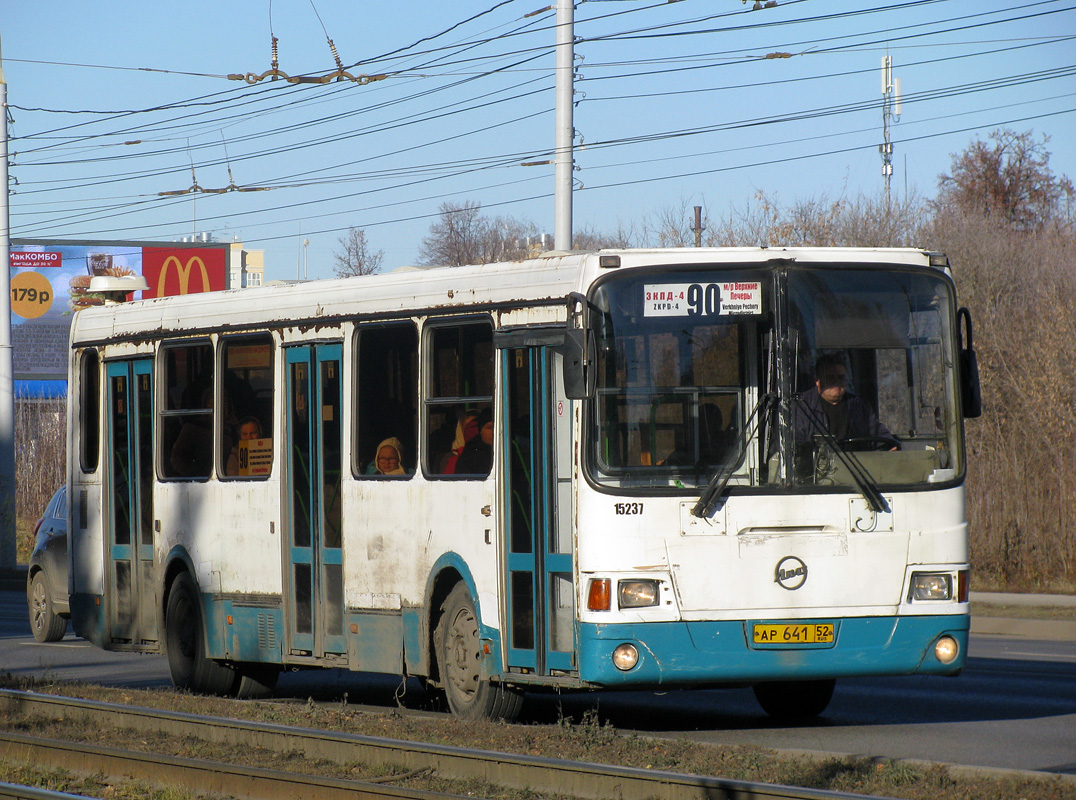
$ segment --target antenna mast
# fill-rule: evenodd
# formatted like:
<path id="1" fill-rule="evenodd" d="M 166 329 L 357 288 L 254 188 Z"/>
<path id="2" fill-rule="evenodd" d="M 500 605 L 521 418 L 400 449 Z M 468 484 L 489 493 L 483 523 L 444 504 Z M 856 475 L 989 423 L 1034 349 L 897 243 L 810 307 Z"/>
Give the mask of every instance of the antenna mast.
<path id="1" fill-rule="evenodd" d="M 900 79 L 894 80 L 892 73 L 892 59 L 888 54 L 882 57 L 881 66 L 881 86 L 883 98 L 882 110 L 883 126 L 883 142 L 879 147 L 883 162 L 882 171 L 884 180 L 887 210 L 887 214 L 890 206 L 891 179 L 893 171 L 892 161 L 893 149 L 890 132 L 890 123 L 899 121 L 901 110 L 900 87 Z"/>

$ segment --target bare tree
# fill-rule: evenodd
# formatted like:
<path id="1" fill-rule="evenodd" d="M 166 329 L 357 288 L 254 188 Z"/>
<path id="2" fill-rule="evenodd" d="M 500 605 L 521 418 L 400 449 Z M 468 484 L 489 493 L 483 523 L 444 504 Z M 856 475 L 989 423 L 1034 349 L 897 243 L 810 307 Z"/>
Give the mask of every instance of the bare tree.
<path id="1" fill-rule="evenodd" d="M 596 231 L 588 227 L 573 232 L 573 250 L 597 250 L 605 248 L 620 249 L 631 247 L 636 237 L 633 227 L 618 221 L 617 227 L 611 232 Z"/>
<path id="2" fill-rule="evenodd" d="M 658 247 L 694 247 L 696 243 L 694 205 L 683 199 L 676 205 L 667 206 L 647 216 L 643 223 L 644 237 L 651 245 Z M 704 207 L 701 216 L 701 226 L 700 241 L 703 247 L 716 245 L 716 235 L 714 227 Z"/>
<path id="3" fill-rule="evenodd" d="M 425 264 L 458 266 L 524 258 L 538 251 L 541 245 L 538 229 L 533 223 L 508 217 L 486 217 L 481 214 L 481 204 L 474 201 L 466 201 L 460 204 L 444 203 L 440 206 L 440 218 L 431 225 L 429 235 L 422 240 L 419 251 L 420 260 Z"/>
<path id="4" fill-rule="evenodd" d="M 367 240 L 364 229 L 351 227 L 346 237 L 342 237 L 338 240 L 341 250 L 334 253 L 334 258 L 336 263 L 335 274 L 339 277 L 346 277 L 368 275 L 379 271 L 383 261 L 384 254 L 382 250 L 372 251 Z"/>
<path id="5" fill-rule="evenodd" d="M 419 249 L 419 258 L 424 263 L 456 266 L 465 264 L 478 263 L 478 243 L 481 227 L 480 202 L 466 201 L 460 204 L 442 203 L 439 208 L 440 218 L 430 226 L 430 234 L 423 239 Z"/>
<path id="6" fill-rule="evenodd" d="M 1002 128 L 992 132 L 987 142 L 977 139 L 963 152 L 952 156 L 951 173 L 939 176 L 939 206 L 953 205 L 961 211 L 999 218 L 1014 229 L 1023 231 L 1040 230 L 1047 224 L 1069 217 L 1069 207 L 1062 208 L 1062 199 L 1071 202 L 1074 192 L 1073 182 L 1066 176 L 1055 176 L 1049 166 L 1050 153 L 1046 149 L 1049 136 L 1037 142 L 1031 131 L 1020 133 Z"/>
<path id="7" fill-rule="evenodd" d="M 915 246 L 922 243 L 923 229 L 928 221 L 926 204 L 914 193 L 902 200 L 889 202 L 864 196 L 852 199 L 831 200 L 823 196 L 799 200 L 786 209 L 776 199 L 758 191 L 755 204 L 729 213 L 709 235 L 721 246 Z"/>

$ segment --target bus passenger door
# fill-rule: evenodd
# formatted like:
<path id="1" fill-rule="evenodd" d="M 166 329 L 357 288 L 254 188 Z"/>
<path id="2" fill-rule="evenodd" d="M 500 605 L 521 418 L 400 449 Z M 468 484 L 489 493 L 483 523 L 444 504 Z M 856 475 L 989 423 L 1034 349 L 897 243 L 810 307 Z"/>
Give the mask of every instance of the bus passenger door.
<path id="1" fill-rule="evenodd" d="M 286 609 L 289 655 L 320 657 L 346 656 L 346 645 L 344 637 L 343 558 L 340 511 L 342 452 L 342 388 L 341 375 L 342 347 L 339 343 L 286 347 L 287 397 L 286 411 L 288 524 L 286 548 Z"/>
<path id="2" fill-rule="evenodd" d="M 153 391 L 152 358 L 108 363 L 108 454 L 106 478 L 109 528 L 107 561 L 109 638 L 114 643 L 138 647 L 158 642 L 154 570 L 153 491 Z"/>
<path id="3" fill-rule="evenodd" d="M 542 675 L 574 671 L 574 599 L 571 524 L 571 407 L 564 395 L 560 367 L 561 355 L 548 346 L 507 347 L 502 354 L 505 417 L 503 490 L 506 527 L 506 561 L 505 594 L 507 598 L 508 634 L 507 667 Z"/>

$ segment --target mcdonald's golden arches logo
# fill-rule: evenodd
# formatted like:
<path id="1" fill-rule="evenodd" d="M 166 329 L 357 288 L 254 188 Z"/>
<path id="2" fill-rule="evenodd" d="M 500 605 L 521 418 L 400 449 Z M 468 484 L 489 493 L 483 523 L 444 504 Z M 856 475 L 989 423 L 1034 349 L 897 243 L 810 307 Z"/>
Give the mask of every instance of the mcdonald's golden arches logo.
<path id="1" fill-rule="evenodd" d="M 226 288 L 225 273 L 225 254 L 223 249 L 211 248 L 189 249 L 157 248 L 143 248 L 143 274 L 151 291 L 142 293 L 144 297 L 157 297 L 213 291 Z"/>
<path id="2" fill-rule="evenodd" d="M 200 257 L 196 256 L 189 258 L 184 266 L 176 256 L 168 256 L 163 265 L 157 283 L 157 296 L 164 296 L 167 277 L 171 266 L 175 265 L 179 276 L 179 289 L 178 294 L 183 295 L 188 294 L 190 273 L 195 266 L 200 269 L 202 292 L 209 290 L 209 278 L 205 263 Z"/>

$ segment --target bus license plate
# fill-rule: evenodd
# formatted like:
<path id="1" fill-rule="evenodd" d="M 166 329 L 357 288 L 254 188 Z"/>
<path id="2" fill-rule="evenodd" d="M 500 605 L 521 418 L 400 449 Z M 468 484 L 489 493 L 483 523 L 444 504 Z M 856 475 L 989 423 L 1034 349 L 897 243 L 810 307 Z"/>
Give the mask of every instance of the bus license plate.
<path id="1" fill-rule="evenodd" d="M 811 623 L 807 624 L 756 624 L 753 628 L 753 643 L 758 644 L 807 644 L 832 643 L 834 639 L 834 625 L 830 623 Z"/>

